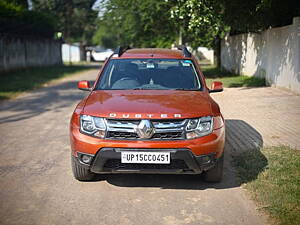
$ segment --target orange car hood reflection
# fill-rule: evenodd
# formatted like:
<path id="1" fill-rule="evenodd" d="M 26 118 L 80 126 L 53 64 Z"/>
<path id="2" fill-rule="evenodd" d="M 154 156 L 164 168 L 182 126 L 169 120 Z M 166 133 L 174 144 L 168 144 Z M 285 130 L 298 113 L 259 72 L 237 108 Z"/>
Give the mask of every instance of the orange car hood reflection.
<path id="1" fill-rule="evenodd" d="M 87 99 L 83 113 L 94 116 L 104 117 L 136 119 L 136 118 L 147 119 L 160 119 L 164 118 L 168 119 L 175 118 L 177 119 L 182 118 L 191 118 L 212 115 L 211 99 L 207 93 L 200 91 L 190 91 L 168 90 L 101 90 L 97 91 L 93 91 Z"/>

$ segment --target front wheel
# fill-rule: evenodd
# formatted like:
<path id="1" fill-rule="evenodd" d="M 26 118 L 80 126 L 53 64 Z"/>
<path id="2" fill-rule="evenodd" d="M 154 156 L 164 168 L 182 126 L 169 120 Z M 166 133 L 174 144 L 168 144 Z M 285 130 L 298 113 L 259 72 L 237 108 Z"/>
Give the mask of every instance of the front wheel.
<path id="1" fill-rule="evenodd" d="M 73 174 L 75 178 L 76 179 L 80 181 L 91 181 L 95 178 L 95 174 L 93 173 L 87 168 L 80 164 L 74 156 L 71 156 L 71 161 Z"/>
<path id="2" fill-rule="evenodd" d="M 223 169 L 224 157 L 224 153 L 217 161 L 215 165 L 212 169 L 203 172 L 203 177 L 206 182 L 220 182 L 222 180 L 223 174 Z"/>

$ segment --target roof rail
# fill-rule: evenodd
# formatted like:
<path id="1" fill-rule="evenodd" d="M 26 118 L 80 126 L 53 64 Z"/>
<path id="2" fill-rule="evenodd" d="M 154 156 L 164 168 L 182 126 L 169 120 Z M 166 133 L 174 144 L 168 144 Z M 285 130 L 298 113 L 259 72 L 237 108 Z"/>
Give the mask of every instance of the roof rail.
<path id="1" fill-rule="evenodd" d="M 187 47 L 183 45 L 180 45 L 176 48 L 179 50 L 181 50 L 184 56 L 184 57 L 188 57 L 188 58 L 192 57 L 192 54 L 188 51 Z"/>
<path id="2" fill-rule="evenodd" d="M 125 52 L 127 51 L 125 50 L 132 49 L 128 46 L 123 47 L 125 46 L 120 46 L 115 49 L 114 54 L 117 54 L 119 57 Z"/>

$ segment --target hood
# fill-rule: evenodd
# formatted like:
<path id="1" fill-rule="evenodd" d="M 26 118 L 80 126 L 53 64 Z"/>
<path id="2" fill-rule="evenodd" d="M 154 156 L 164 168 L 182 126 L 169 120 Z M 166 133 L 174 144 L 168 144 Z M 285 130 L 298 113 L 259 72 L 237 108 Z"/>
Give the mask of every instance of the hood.
<path id="1" fill-rule="evenodd" d="M 90 115 L 102 117 L 137 119 L 135 118 L 148 119 L 160 119 L 164 118 L 169 119 L 189 118 L 212 115 L 211 99 L 207 93 L 199 91 L 162 90 L 99 90 L 97 91 L 93 91 L 87 99 L 84 109 L 84 113 Z"/>

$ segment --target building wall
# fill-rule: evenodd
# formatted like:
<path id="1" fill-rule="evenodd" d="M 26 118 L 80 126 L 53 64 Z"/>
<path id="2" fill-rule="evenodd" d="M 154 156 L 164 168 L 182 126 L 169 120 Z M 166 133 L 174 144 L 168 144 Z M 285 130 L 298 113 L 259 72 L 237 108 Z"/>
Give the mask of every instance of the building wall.
<path id="1" fill-rule="evenodd" d="M 221 42 L 221 64 L 224 69 L 236 73 L 251 76 L 265 77 L 268 84 L 273 86 L 286 88 L 300 93 L 300 17 L 295 17 L 292 25 L 276 28 L 269 29 L 259 33 L 251 33 L 232 36 L 228 36 Z"/>
<path id="2" fill-rule="evenodd" d="M 5 71 L 36 66 L 45 66 L 58 64 L 62 64 L 61 49 L 61 43 L 55 40 L 47 39 L 23 37 L 9 36 L 0 34 L 0 71 Z"/>

